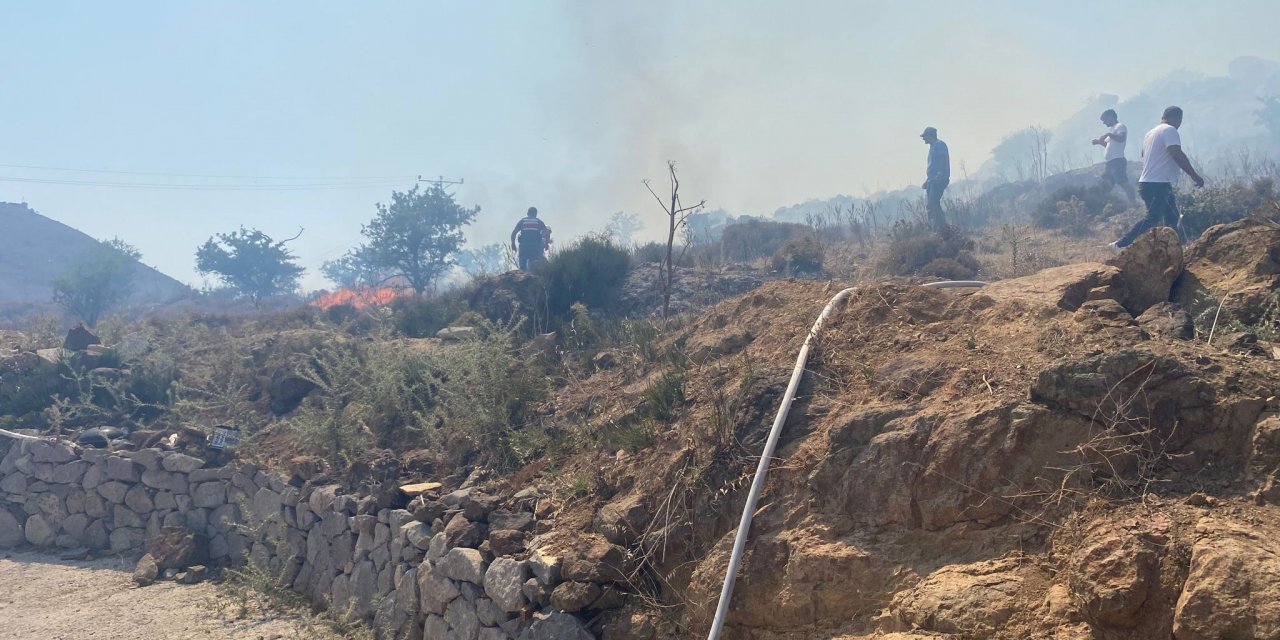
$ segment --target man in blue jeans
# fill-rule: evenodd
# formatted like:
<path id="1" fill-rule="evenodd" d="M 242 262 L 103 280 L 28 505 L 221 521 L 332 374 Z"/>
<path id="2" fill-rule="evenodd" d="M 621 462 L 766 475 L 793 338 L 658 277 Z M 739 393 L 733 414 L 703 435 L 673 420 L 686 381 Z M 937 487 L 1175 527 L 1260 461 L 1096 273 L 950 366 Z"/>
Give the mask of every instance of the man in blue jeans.
<path id="1" fill-rule="evenodd" d="M 927 159 L 926 181 L 921 186 L 926 190 L 927 200 L 927 213 L 931 226 L 936 229 L 940 229 L 946 226 L 945 216 L 941 206 L 941 201 L 943 193 L 949 184 L 950 167 L 948 146 L 938 138 L 937 129 L 933 127 L 926 127 L 920 137 L 930 147 Z"/>
<path id="2" fill-rule="evenodd" d="M 1138 237 L 1153 227 L 1163 225 L 1178 229 L 1180 216 L 1174 197 L 1173 184 L 1180 176 L 1179 171 L 1185 172 L 1198 188 L 1204 186 L 1204 180 L 1195 170 L 1182 149 L 1178 129 L 1182 123 L 1183 113 L 1181 107 L 1171 106 L 1164 110 L 1161 123 L 1145 134 L 1143 149 L 1144 162 L 1138 186 L 1138 192 L 1146 205 L 1147 215 L 1130 229 L 1124 236 L 1108 246 L 1114 249 L 1121 249 L 1128 246 Z"/>

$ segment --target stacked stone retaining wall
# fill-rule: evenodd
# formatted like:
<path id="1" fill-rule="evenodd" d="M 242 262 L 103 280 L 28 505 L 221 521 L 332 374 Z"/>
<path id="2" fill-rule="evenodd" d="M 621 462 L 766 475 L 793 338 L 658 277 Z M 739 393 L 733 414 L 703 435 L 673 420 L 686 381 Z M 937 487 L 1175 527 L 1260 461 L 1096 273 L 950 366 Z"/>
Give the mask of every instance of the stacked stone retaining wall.
<path id="1" fill-rule="evenodd" d="M 336 485 L 292 487 L 284 479 L 244 462 L 210 469 L 201 458 L 158 449 L 112 452 L 51 440 L 0 440 L 0 546 L 28 545 L 49 548 L 85 548 L 123 554 L 141 554 L 163 527 L 181 527 L 202 535 L 211 565 L 237 565 L 246 562 L 268 570 L 320 606 L 349 610 L 371 622 L 383 638 L 443 640 L 588 640 L 595 637 L 583 620 L 624 604 L 618 582 L 624 580 L 621 549 L 598 537 L 582 536 L 569 541 L 534 535 L 536 500 L 512 500 L 510 509 L 498 508 L 499 500 L 470 489 L 414 501 L 410 510 L 379 508 L 376 498 L 343 495 Z"/>

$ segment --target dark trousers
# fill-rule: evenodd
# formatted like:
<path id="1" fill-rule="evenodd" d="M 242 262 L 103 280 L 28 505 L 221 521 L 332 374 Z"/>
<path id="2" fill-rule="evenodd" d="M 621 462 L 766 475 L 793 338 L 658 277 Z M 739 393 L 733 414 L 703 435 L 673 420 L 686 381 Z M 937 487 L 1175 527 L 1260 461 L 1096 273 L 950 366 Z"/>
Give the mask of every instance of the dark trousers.
<path id="1" fill-rule="evenodd" d="M 1146 205 L 1147 215 L 1133 226 L 1126 234 L 1116 242 L 1116 246 L 1122 248 L 1128 246 L 1137 238 L 1150 229 L 1157 226 L 1167 226 L 1177 230 L 1180 220 L 1180 214 L 1177 208 L 1171 183 L 1141 182 L 1138 185 L 1138 192 Z M 1183 234 L 1179 231 L 1180 240 Z"/>
<path id="2" fill-rule="evenodd" d="M 943 193 L 949 184 L 949 180 L 930 180 L 927 184 L 926 188 L 927 202 L 927 213 L 931 226 L 936 229 L 940 229 L 946 226 L 945 216 L 941 204 Z"/>
<path id="3" fill-rule="evenodd" d="M 1117 158 L 1106 162 L 1105 168 L 1102 178 L 1102 182 L 1121 187 L 1132 204 L 1135 200 L 1134 188 L 1127 175 L 1127 160 L 1123 158 Z"/>
<path id="4" fill-rule="evenodd" d="M 544 253 L 541 246 L 527 245 L 519 245 L 518 256 L 518 263 L 520 271 L 529 271 L 531 267 L 535 266 L 544 260 Z"/>

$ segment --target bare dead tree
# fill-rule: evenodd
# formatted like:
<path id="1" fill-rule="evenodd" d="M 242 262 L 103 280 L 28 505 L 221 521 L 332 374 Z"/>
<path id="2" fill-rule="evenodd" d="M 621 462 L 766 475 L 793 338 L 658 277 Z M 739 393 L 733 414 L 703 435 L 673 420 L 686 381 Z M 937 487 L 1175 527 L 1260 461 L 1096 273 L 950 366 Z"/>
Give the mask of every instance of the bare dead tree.
<path id="1" fill-rule="evenodd" d="M 673 250 L 677 230 L 685 225 L 690 214 L 705 205 L 705 199 L 695 205 L 683 207 L 678 194 L 680 185 L 674 161 L 668 161 L 670 185 L 670 205 L 657 195 L 647 179 L 642 182 L 655 198 L 668 216 L 669 222 L 668 237 L 665 255 L 660 267 L 659 279 L 663 300 L 663 317 L 668 317 L 670 298 L 673 286 L 674 258 Z"/>

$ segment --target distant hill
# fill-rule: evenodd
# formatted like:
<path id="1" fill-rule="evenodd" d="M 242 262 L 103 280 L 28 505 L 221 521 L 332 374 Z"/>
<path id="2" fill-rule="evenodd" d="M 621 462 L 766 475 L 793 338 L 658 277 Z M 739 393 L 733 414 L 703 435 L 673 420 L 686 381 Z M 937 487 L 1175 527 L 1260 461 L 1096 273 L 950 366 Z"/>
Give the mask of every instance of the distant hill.
<path id="1" fill-rule="evenodd" d="M 0 316 L 9 316 L 51 307 L 53 294 L 52 283 L 78 255 L 94 246 L 97 240 L 71 227 L 39 214 L 26 204 L 0 202 Z M 188 296 L 192 291 L 180 282 L 137 261 L 134 265 L 134 292 L 129 301 L 129 305 L 152 307 L 172 302 Z"/>

